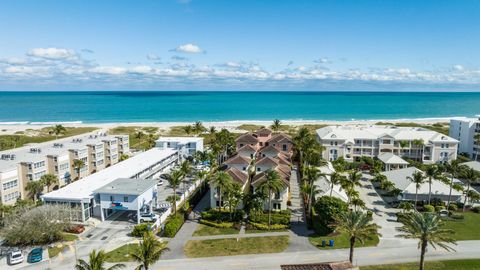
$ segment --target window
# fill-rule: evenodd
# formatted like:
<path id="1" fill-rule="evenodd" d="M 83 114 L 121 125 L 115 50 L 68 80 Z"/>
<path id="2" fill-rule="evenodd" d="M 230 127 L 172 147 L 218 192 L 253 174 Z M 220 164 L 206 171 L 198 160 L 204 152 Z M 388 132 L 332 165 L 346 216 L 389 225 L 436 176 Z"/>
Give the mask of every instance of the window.
<path id="1" fill-rule="evenodd" d="M 114 201 L 114 197 L 112 196 L 110 196 L 110 201 Z"/>
<path id="2" fill-rule="evenodd" d="M 280 192 L 276 192 L 274 198 L 275 199 L 277 200 L 280 199 Z"/>
<path id="3" fill-rule="evenodd" d="M 261 170 L 261 168 L 259 167 L 257 167 L 257 171 L 260 172 Z"/>
<path id="4" fill-rule="evenodd" d="M 126 202 L 130 201 L 128 200 L 128 196 L 124 196 L 124 200 L 122 201 Z"/>
<path id="5" fill-rule="evenodd" d="M 3 183 L 3 190 L 5 190 L 13 188 L 18 186 L 18 179 L 13 180 L 8 182 Z"/>
<path id="6" fill-rule="evenodd" d="M 283 151 L 287 151 L 287 145 L 285 144 L 284 143 L 282 147 Z"/>
<path id="7" fill-rule="evenodd" d="M 246 167 L 241 168 L 243 169 L 244 172 L 246 169 Z"/>
<path id="8" fill-rule="evenodd" d="M 41 161 L 41 162 L 34 163 L 34 166 L 33 166 L 36 170 L 36 168 L 40 168 L 45 166 L 45 161 Z"/>
<path id="9" fill-rule="evenodd" d="M 15 200 L 20 197 L 20 194 L 17 190 L 16 192 L 10 193 L 5 195 L 4 197 L 4 201 L 7 202 L 14 200 Z"/>

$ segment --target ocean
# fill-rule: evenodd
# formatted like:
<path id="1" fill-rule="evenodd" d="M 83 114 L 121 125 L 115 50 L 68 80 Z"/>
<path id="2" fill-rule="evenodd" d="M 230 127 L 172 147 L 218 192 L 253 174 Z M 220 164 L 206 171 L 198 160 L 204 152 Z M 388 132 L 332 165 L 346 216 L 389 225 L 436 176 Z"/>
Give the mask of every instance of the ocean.
<path id="1" fill-rule="evenodd" d="M 278 118 L 284 120 L 376 120 L 436 118 L 464 116 L 471 117 L 480 113 L 480 92 L 472 93 L 464 93 L 390 92 L 261 92 L 165 91 L 152 92 L 148 91 L 92 91 L 90 92 L 0 92 L 0 123 L 71 122 L 96 123 L 123 122 L 178 122 L 201 121 L 258 120 L 270 120 Z"/>

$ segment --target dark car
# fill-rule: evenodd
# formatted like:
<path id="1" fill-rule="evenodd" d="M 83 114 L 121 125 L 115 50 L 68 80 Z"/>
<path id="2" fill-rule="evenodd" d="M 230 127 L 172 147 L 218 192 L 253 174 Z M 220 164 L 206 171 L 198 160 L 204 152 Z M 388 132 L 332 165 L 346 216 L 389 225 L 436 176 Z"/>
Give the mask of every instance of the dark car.
<path id="1" fill-rule="evenodd" d="M 26 260 L 30 263 L 34 263 L 42 261 L 43 257 L 42 258 L 43 252 L 42 248 L 33 248 L 28 255 L 28 260 Z"/>

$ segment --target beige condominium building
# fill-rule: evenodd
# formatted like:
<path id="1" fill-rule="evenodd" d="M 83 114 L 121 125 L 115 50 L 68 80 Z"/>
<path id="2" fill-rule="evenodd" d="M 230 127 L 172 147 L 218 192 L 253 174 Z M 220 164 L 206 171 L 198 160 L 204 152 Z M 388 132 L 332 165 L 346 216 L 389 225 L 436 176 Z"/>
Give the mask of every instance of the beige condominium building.
<path id="1" fill-rule="evenodd" d="M 419 161 L 428 164 L 440 162 L 448 162 L 457 158 L 457 153 L 458 141 L 455 139 L 441 133 L 426 129 L 417 127 L 371 126 L 373 125 L 345 125 L 341 126 L 328 126 L 317 130 L 317 139 L 325 148 L 322 154 L 326 160 L 332 161 L 342 157 L 347 161 L 358 161 L 363 156 L 374 157 L 378 157 L 384 153 L 390 153 L 394 155 Z"/>
<path id="2" fill-rule="evenodd" d="M 480 115 L 477 115 L 477 118 L 468 118 L 454 119 L 450 120 L 450 126 L 449 135 L 454 138 L 460 141 L 459 143 L 458 152 L 463 154 L 467 154 L 472 160 L 480 161 Z"/>
<path id="3" fill-rule="evenodd" d="M 59 187 L 65 186 L 74 180 L 82 178 L 113 164 L 118 163 L 121 154 L 129 153 L 129 144 L 128 135 L 108 135 L 102 132 L 95 132 L 72 137 L 46 142 L 8 150 L 0 152 L 0 199 L 3 204 L 11 205 L 15 203 L 18 198 L 24 199 L 29 196 L 25 190 L 26 185 L 31 181 L 38 181 L 44 174 L 53 174 L 57 176 L 59 180 Z M 82 160 L 84 166 L 80 168 L 75 166 L 75 160 Z"/>

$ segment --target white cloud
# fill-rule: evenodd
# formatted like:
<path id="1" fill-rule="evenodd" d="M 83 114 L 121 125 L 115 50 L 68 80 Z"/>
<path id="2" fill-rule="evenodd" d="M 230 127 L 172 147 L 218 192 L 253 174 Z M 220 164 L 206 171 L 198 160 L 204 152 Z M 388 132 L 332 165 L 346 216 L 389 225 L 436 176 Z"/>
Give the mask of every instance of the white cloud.
<path id="1" fill-rule="evenodd" d="M 190 43 L 186 44 L 184 44 L 177 47 L 174 51 L 183 53 L 187 53 L 196 54 L 204 52 L 200 47 L 194 44 Z"/>
<path id="2" fill-rule="evenodd" d="M 148 74 L 152 72 L 154 70 L 149 66 L 137 66 L 130 69 L 130 72 L 134 73 L 143 74 Z"/>
<path id="3" fill-rule="evenodd" d="M 73 58 L 77 57 L 77 55 L 75 51 L 74 50 L 57 48 L 35 48 L 28 52 L 27 55 L 30 56 L 47 59 L 53 60 L 57 60 Z"/>
<path id="4" fill-rule="evenodd" d="M 322 57 L 322 58 L 315 60 L 312 62 L 319 64 L 326 64 L 331 63 L 329 59 L 325 57 Z"/>
<path id="5" fill-rule="evenodd" d="M 95 73 L 101 74 L 116 75 L 124 74 L 127 70 L 127 69 L 122 67 L 108 66 L 99 66 L 89 70 L 90 72 Z"/>
<path id="6" fill-rule="evenodd" d="M 457 64 L 458 65 L 454 65 L 453 68 L 454 70 L 459 71 L 464 71 L 465 70 L 464 66 Z"/>
<path id="7" fill-rule="evenodd" d="M 150 53 L 146 55 L 147 59 L 148 60 L 157 61 L 161 59 L 159 56 L 153 53 Z"/>

